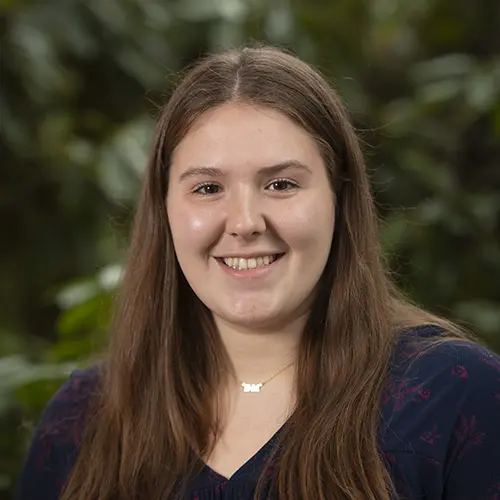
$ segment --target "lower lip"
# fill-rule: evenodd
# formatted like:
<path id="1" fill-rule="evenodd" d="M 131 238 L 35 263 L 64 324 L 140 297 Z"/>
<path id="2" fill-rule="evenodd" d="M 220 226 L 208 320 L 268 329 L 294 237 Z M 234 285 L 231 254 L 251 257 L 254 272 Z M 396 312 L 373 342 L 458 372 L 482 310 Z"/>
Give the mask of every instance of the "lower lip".
<path id="1" fill-rule="evenodd" d="M 218 264 L 222 269 L 225 272 L 232 276 L 240 278 L 254 278 L 261 277 L 266 275 L 276 268 L 286 255 L 283 256 L 266 266 L 249 269 L 245 270 L 235 269 L 226 265 L 223 261 L 219 259 L 215 259 Z"/>

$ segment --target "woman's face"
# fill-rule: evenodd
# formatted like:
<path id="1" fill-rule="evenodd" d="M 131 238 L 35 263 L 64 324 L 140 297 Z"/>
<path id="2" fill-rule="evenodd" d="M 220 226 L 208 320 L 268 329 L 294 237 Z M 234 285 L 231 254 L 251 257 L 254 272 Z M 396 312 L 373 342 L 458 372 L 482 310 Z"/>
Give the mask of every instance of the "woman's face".
<path id="1" fill-rule="evenodd" d="M 308 312 L 315 289 L 326 264 L 333 236 L 335 215 L 334 198 L 321 154 L 316 143 L 308 133 L 282 113 L 271 109 L 239 104 L 227 104 L 207 112 L 198 119 L 173 153 L 167 198 L 167 212 L 178 262 L 188 282 L 198 297 L 214 315 L 216 323 L 220 321 L 241 329 L 268 329 L 281 328 Z"/>

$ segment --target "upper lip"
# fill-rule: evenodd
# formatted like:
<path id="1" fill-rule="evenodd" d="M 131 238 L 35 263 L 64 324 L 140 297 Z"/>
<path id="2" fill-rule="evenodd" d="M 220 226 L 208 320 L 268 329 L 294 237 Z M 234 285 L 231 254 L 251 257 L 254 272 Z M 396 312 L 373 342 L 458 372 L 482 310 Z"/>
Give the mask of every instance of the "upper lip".
<path id="1" fill-rule="evenodd" d="M 261 257 L 279 255 L 286 252 L 269 251 L 271 252 L 261 252 L 243 253 L 230 253 L 222 255 L 214 255 L 214 257 L 222 259 L 227 258 L 242 258 L 246 259 L 257 258 Z"/>

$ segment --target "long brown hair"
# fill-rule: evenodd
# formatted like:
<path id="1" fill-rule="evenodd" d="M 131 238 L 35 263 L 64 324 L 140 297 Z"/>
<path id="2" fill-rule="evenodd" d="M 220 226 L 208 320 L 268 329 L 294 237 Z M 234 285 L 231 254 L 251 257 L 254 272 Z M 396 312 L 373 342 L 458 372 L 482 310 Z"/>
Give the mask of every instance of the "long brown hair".
<path id="1" fill-rule="evenodd" d="M 380 399 L 396 337 L 402 328 L 425 323 L 437 323 L 446 327 L 442 337 L 463 336 L 457 328 L 411 305 L 396 290 L 383 263 L 378 238 L 377 219 L 359 141 L 339 97 L 320 74 L 296 57 L 272 47 L 256 46 L 209 56 L 189 70 L 162 110 L 157 125 L 151 156 L 135 219 L 121 295 L 112 327 L 109 351 L 79 454 L 62 498 L 66 500 L 160 500 L 174 497 L 181 480 L 191 473 L 194 466 L 192 449 L 205 459 L 217 437 L 217 420 L 210 397 L 221 383 L 220 366 L 227 366 L 228 358 L 208 313 L 188 285 L 177 264 L 165 206 L 172 152 L 198 117 L 208 110 L 231 101 L 277 109 L 306 129 L 320 146 L 336 198 L 336 226 L 329 259 L 319 286 L 318 295 L 302 338 L 297 369 L 297 406 L 280 439 L 280 452 L 276 456 L 275 486 L 279 499 L 294 500 L 389 500 L 392 486 L 377 444 Z"/>

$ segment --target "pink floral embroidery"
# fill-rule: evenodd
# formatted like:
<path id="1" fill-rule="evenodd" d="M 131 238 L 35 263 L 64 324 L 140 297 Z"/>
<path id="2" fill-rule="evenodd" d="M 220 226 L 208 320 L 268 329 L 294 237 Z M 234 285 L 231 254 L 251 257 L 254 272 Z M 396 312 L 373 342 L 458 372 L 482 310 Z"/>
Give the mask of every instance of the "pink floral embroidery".
<path id="1" fill-rule="evenodd" d="M 490 488 L 488 492 L 491 496 L 490 495 L 489 500 L 500 500 L 500 482 L 499 482 L 497 483 L 496 483 Z"/>
<path id="2" fill-rule="evenodd" d="M 415 349 L 406 347 L 407 348 L 401 348 L 398 353 L 398 360 L 399 362 L 403 362 L 408 360 L 415 355 Z"/>
<path id="3" fill-rule="evenodd" d="M 217 490 L 215 491 L 219 493 L 221 492 L 226 488 L 228 483 L 227 480 L 224 480 L 224 481 L 218 484 L 215 489 Z"/>
<path id="4" fill-rule="evenodd" d="M 441 465 L 439 461 L 433 458 L 428 458 L 426 459 L 425 460 L 425 464 L 427 464 L 433 467 L 438 467 Z"/>
<path id="5" fill-rule="evenodd" d="M 462 365 L 457 365 L 452 368 L 452 374 L 456 375 L 463 379 L 467 379 L 468 377 L 468 373 L 466 368 Z"/>
<path id="6" fill-rule="evenodd" d="M 433 424 L 432 430 L 426 431 L 420 436 L 420 439 L 425 442 L 429 444 L 434 445 L 437 439 L 441 438 L 443 436 L 437 433 L 437 424 Z"/>
<path id="7" fill-rule="evenodd" d="M 407 380 L 402 380 L 397 384 L 392 381 L 388 383 L 382 397 L 382 404 L 387 404 L 390 400 L 394 400 L 394 410 L 397 411 L 401 409 L 406 401 L 410 398 L 415 402 L 420 403 L 429 399 L 431 395 L 430 389 L 425 387 L 421 384 L 414 386 L 409 386 Z"/>
<path id="8" fill-rule="evenodd" d="M 407 395 L 413 392 L 411 388 L 408 388 L 408 384 L 406 380 L 403 380 L 396 388 L 395 392 L 393 395 L 395 402 L 394 410 L 399 410 L 401 409 L 405 401 Z"/>
<path id="9" fill-rule="evenodd" d="M 420 387 L 417 392 L 417 396 L 414 399 L 414 400 L 419 402 L 422 400 L 426 400 L 430 398 L 431 393 L 430 389 L 424 387 Z"/>
<path id="10" fill-rule="evenodd" d="M 472 447 L 481 445 L 484 440 L 485 434 L 476 430 L 476 418 L 474 414 L 469 421 L 463 414 L 460 417 L 460 421 L 455 430 L 455 435 L 458 442 L 457 446 L 461 448 L 458 454 L 457 458 L 461 460 Z"/>

